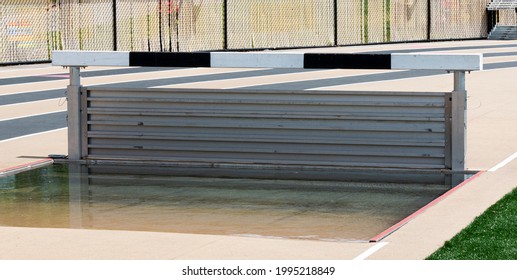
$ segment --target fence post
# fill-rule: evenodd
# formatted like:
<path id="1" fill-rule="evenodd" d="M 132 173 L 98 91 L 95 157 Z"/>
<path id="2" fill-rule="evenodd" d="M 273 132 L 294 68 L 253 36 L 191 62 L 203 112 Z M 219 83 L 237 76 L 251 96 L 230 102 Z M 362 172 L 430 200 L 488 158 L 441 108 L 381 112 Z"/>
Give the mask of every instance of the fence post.
<path id="1" fill-rule="evenodd" d="M 223 3 L 223 49 L 226 50 L 228 49 L 228 29 L 227 8 L 227 0 L 224 0 Z"/>
<path id="2" fill-rule="evenodd" d="M 69 70 L 70 70 L 70 83 L 67 88 L 67 107 L 68 113 L 67 117 L 68 135 L 68 158 L 71 160 L 80 160 L 82 152 L 82 146 L 81 140 L 82 136 L 81 129 L 81 95 L 80 88 L 81 90 L 80 79 L 80 68 L 75 66 L 71 66 Z"/>
<path id="3" fill-rule="evenodd" d="M 113 30 L 113 50 L 116 51 L 117 51 L 117 44 L 118 46 L 117 37 L 117 0 L 113 0 L 112 2 L 112 6 Z"/>
<path id="4" fill-rule="evenodd" d="M 338 14 L 337 8 L 338 8 L 337 0 L 334 0 L 333 7 L 334 5 L 334 20 L 334 46 L 338 46 Z"/>
<path id="5" fill-rule="evenodd" d="M 158 28 L 159 38 L 160 52 L 163 52 L 163 46 L 162 35 L 163 37 L 162 30 L 162 1 L 160 0 L 158 2 Z"/>
<path id="6" fill-rule="evenodd" d="M 431 27 L 432 23 L 431 14 L 431 0 L 427 0 L 427 40 L 430 41 L 431 41 Z"/>

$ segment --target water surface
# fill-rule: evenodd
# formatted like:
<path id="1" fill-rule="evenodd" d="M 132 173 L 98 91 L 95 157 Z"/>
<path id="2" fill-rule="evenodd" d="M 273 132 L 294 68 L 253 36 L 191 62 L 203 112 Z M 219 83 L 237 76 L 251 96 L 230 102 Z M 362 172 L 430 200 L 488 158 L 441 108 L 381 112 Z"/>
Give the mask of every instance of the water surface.
<path id="1" fill-rule="evenodd" d="M 184 176 L 173 169 L 153 175 L 138 175 L 134 170 L 127 172 L 117 172 L 101 167 L 73 166 L 56 164 L 5 177 L 0 178 L 0 225 L 23 227 L 73 228 L 167 232 L 311 239 L 341 241 L 366 241 L 409 215 L 451 188 L 449 184 L 427 183 L 396 183 L 255 179 L 233 178 L 205 178 Z"/>

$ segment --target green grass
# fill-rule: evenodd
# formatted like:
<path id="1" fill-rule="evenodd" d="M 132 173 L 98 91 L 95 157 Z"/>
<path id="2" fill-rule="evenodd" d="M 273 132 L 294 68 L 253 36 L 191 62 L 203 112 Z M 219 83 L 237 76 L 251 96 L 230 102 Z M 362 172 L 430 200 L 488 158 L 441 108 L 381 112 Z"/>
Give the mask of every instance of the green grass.
<path id="1" fill-rule="evenodd" d="M 445 242 L 444 246 L 428 257 L 427 260 L 517 260 L 517 189 L 515 189 L 509 194 L 508 194 L 478 217 L 467 227 L 449 241 Z"/>

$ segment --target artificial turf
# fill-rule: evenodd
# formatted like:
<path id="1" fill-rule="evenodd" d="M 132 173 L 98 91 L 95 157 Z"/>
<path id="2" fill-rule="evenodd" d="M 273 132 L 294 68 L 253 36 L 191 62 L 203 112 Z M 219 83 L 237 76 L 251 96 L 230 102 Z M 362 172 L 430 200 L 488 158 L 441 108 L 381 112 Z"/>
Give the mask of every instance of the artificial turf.
<path id="1" fill-rule="evenodd" d="M 517 260 L 517 189 L 514 190 L 488 209 L 481 215 L 476 218 L 473 222 L 454 237 L 448 241 L 439 249 L 427 258 L 429 260 Z"/>

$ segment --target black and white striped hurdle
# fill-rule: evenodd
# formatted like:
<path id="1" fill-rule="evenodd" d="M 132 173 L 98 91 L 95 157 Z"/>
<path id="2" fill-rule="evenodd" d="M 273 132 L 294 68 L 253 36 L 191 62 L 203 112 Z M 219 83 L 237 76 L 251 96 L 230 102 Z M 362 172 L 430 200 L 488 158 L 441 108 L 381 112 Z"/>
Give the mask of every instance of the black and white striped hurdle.
<path id="1" fill-rule="evenodd" d="M 177 53 L 167 52 L 135 52 L 71 51 L 53 51 L 53 65 L 66 66 L 77 66 L 81 67 L 90 66 L 121 66 L 129 67 L 133 66 L 152 67 L 209 67 L 230 68 L 234 67 L 241 68 L 279 68 L 312 69 L 389 69 L 395 70 L 414 69 L 460 71 L 470 71 L 483 70 L 482 54 L 431 54 L 427 53 L 391 54 L 304 53 L 284 52 L 199 52 L 189 53 L 181 52 Z"/>
<path id="2" fill-rule="evenodd" d="M 454 72 L 454 88 L 452 96 L 452 102 L 453 106 L 451 119 L 452 125 L 451 139 L 452 153 L 452 171 L 463 171 L 465 166 L 466 104 L 465 72 L 483 70 L 483 54 L 444 54 L 440 53 L 368 54 L 279 52 L 268 51 L 260 52 L 206 52 L 182 53 L 142 52 L 66 51 L 53 51 L 53 65 L 59 66 L 70 67 L 70 84 L 68 88 L 69 160 L 81 160 L 81 129 L 81 111 L 79 98 L 81 89 L 80 76 L 80 68 L 89 66 L 152 67 L 202 67 L 225 68 L 281 68 L 304 69 L 360 69 L 399 70 L 442 70 Z"/>

